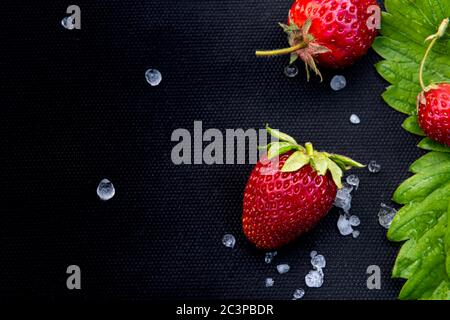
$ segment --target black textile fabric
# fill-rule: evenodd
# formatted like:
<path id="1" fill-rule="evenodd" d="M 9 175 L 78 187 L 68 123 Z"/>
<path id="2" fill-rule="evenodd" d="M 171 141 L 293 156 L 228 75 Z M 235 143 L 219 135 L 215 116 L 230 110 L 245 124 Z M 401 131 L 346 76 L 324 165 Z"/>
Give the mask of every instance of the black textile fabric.
<path id="1" fill-rule="evenodd" d="M 378 224 L 377 215 L 380 202 L 388 203 L 397 185 L 408 176 L 408 165 L 422 154 L 415 146 L 417 139 L 400 128 L 404 117 L 387 106 L 380 96 L 388 84 L 377 75 L 374 65 L 380 58 L 372 51 L 354 66 L 343 71 L 324 71 L 324 81 L 306 81 L 303 67 L 299 64 L 300 75 L 288 79 L 282 72 L 289 58 L 258 59 L 254 54 L 254 49 L 284 47 L 287 39 L 276 23 L 285 20 L 292 0 L 152 1 L 77 1 L 81 9 L 81 30 L 66 31 L 60 24 L 69 3 L 8 1 L 1 2 L 2 67 L 1 76 L 1 212 L 0 235 L 1 270 L 0 295 L 12 297 L 26 296 L 43 298 L 122 299 L 216 298 L 291 299 L 294 289 L 306 288 L 305 299 L 395 299 L 403 281 L 389 277 L 399 246 L 386 240 L 386 231 Z M 178 128 L 185 128 L 192 132 L 195 120 L 203 121 L 203 129 L 262 128 L 266 122 L 294 136 L 300 141 L 312 141 L 318 149 L 345 154 L 365 163 L 375 159 L 383 167 L 379 174 L 371 174 L 365 169 L 354 171 L 362 181 L 353 198 L 352 213 L 361 217 L 360 236 L 356 239 L 341 236 L 336 226 L 339 210 L 333 209 L 314 231 L 280 250 L 272 264 L 264 264 L 264 253 L 253 248 L 244 238 L 240 224 L 243 190 L 253 165 L 174 165 L 171 161 L 171 133 Z M 303 278 L 311 268 L 309 254 L 312 249 L 326 256 L 325 281 L 322 288 L 308 289 Z M 66 267 L 72 264 L 80 265 L 82 272 L 82 290 L 69 292 L 66 287 Z M 103 203 L 96 197 L 96 186 L 102 178 L 109 178 L 116 186 L 116 196 Z M 382 274 L 381 290 L 367 290 L 366 267 L 379 264 Z M 158 87 L 150 87 L 143 74 L 150 67 L 160 69 L 163 79 Z M 329 86 L 331 76 L 342 73 L 349 82 L 344 90 L 335 93 Z M 224 233 L 233 233 L 238 240 L 233 251 L 220 244 Z M 274 268 L 277 263 L 290 263 L 291 271 L 280 276 Z M 360 125 L 350 125 L 349 118 L 353 112 L 361 117 Z M 274 277 L 275 287 L 265 288 L 265 277 Z"/>

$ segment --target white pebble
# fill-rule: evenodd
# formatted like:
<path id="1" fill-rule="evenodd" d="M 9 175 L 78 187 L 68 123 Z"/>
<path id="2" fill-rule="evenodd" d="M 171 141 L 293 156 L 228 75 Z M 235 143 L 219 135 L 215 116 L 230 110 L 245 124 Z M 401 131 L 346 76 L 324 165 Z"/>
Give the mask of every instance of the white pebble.
<path id="1" fill-rule="evenodd" d="M 360 220 L 358 216 L 354 215 L 352 215 L 351 217 L 350 215 L 349 222 L 351 226 L 359 226 L 360 224 Z"/>
<path id="2" fill-rule="evenodd" d="M 390 225 L 391 225 L 392 221 L 397 213 L 397 210 L 384 204 L 385 203 L 381 203 L 380 207 L 381 207 L 378 213 L 378 218 L 380 225 L 387 229 L 389 229 Z"/>
<path id="3" fill-rule="evenodd" d="M 281 274 L 287 273 L 290 269 L 290 266 L 287 264 L 280 264 L 276 266 L 278 273 Z"/>
<path id="4" fill-rule="evenodd" d="M 104 201 L 110 200 L 115 194 L 115 190 L 114 186 L 110 180 L 106 179 L 102 179 L 98 185 L 97 190 L 97 194 L 100 199 Z"/>
<path id="5" fill-rule="evenodd" d="M 381 164 L 380 166 L 375 160 L 373 160 L 369 162 L 368 166 L 368 170 L 372 173 L 376 173 L 380 172 L 381 168 Z"/>
<path id="6" fill-rule="evenodd" d="M 305 277 L 305 282 L 308 287 L 321 287 L 323 283 L 323 273 L 320 272 L 316 270 L 311 270 Z"/>
<path id="7" fill-rule="evenodd" d="M 292 78 L 298 75 L 298 69 L 296 65 L 289 65 L 285 67 L 284 72 L 287 77 Z"/>
<path id="8" fill-rule="evenodd" d="M 162 80 L 162 76 L 159 70 L 155 69 L 148 69 L 145 73 L 145 77 L 147 81 L 151 86 L 155 86 L 159 85 Z"/>
<path id="9" fill-rule="evenodd" d="M 274 281 L 273 278 L 266 278 L 265 281 L 265 286 L 268 287 L 272 287 L 274 285 Z"/>
<path id="10" fill-rule="evenodd" d="M 355 114 L 352 114 L 350 117 L 350 122 L 353 124 L 359 124 L 361 122 L 359 117 Z"/>
<path id="11" fill-rule="evenodd" d="M 305 294 L 305 293 L 304 289 L 296 289 L 293 295 L 293 300 L 297 300 L 303 298 L 303 297 Z"/>
<path id="12" fill-rule="evenodd" d="M 361 233 L 357 230 L 354 230 L 352 233 L 353 238 L 357 238 L 360 234 Z"/>
<path id="13" fill-rule="evenodd" d="M 334 206 L 335 206 L 344 210 L 344 212 L 348 213 L 351 208 L 352 195 L 350 194 L 351 190 L 352 189 L 343 188 L 339 189 L 336 194 L 336 197 L 334 201 Z"/>
<path id="14" fill-rule="evenodd" d="M 332 90 L 337 91 L 341 90 L 346 87 L 346 79 L 344 76 L 340 75 L 336 75 L 331 79 L 330 84 L 330 88 L 331 86 Z"/>
<path id="15" fill-rule="evenodd" d="M 359 179 L 356 175 L 352 174 L 352 175 L 347 176 L 346 181 L 350 186 L 354 186 L 356 190 L 358 189 L 360 180 Z"/>
<path id="16" fill-rule="evenodd" d="M 272 251 L 274 252 L 267 252 L 265 256 L 265 263 L 270 264 L 275 256 L 277 255 L 277 251 Z"/>
<path id="17" fill-rule="evenodd" d="M 74 20 L 75 19 L 70 16 L 69 17 L 65 17 L 61 20 L 61 24 L 65 29 L 69 30 L 73 30 L 75 27 Z"/>
<path id="18" fill-rule="evenodd" d="M 311 263 L 313 267 L 317 269 L 321 269 L 325 267 L 326 265 L 326 261 L 324 256 L 319 254 L 318 254 L 311 259 Z"/>
<path id="19" fill-rule="evenodd" d="M 349 219 L 347 219 L 344 215 L 340 215 L 339 220 L 338 218 L 337 226 L 341 235 L 345 235 L 343 236 L 350 235 L 353 231 L 352 227 L 350 224 Z"/>
<path id="20" fill-rule="evenodd" d="M 222 241 L 223 245 L 229 248 L 234 248 L 236 241 L 235 237 L 233 235 L 229 234 L 225 234 L 222 239 Z"/>

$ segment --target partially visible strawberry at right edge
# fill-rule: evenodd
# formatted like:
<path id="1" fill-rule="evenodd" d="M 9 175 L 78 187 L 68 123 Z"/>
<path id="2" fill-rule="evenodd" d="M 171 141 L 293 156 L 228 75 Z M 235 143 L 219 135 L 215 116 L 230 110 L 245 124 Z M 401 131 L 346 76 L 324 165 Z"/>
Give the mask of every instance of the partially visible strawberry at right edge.
<path id="1" fill-rule="evenodd" d="M 424 71 L 427 59 L 435 44 L 439 40 L 443 38 L 447 30 L 449 24 L 450 18 L 445 18 L 440 24 L 436 33 L 429 36 L 425 41 L 430 41 L 420 64 L 419 73 L 419 82 L 422 90 L 417 97 L 417 113 L 419 126 L 428 137 L 444 145 L 450 146 L 450 82 L 445 82 L 433 83 L 426 85 L 424 79 Z"/>
<path id="2" fill-rule="evenodd" d="M 312 21 L 308 33 L 316 39 L 311 43 L 315 43 L 328 49 L 330 51 L 320 54 L 314 55 L 314 58 L 319 65 L 328 68 L 343 68 L 351 65 L 365 54 L 371 46 L 377 34 L 376 23 L 373 19 L 377 19 L 370 7 L 378 5 L 376 0 L 296 0 L 292 6 L 289 13 L 289 23 L 294 23 L 298 26 L 303 26 L 309 17 Z"/>
<path id="3" fill-rule="evenodd" d="M 436 141 L 445 145 L 450 146 L 450 83 L 441 83 L 428 86 L 418 97 L 418 121 L 421 128 L 428 137 Z"/>

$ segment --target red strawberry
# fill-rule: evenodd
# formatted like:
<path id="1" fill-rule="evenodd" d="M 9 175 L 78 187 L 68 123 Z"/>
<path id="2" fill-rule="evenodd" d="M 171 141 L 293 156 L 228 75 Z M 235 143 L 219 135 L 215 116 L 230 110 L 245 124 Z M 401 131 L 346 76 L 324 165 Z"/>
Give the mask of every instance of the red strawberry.
<path id="1" fill-rule="evenodd" d="M 256 51 L 257 56 L 268 56 L 286 54 L 291 54 L 291 64 L 299 57 L 305 62 L 308 77 L 310 68 L 319 76 L 321 75 L 315 63 L 328 68 L 343 68 L 351 65 L 366 53 L 371 46 L 377 33 L 376 27 L 379 10 L 376 0 L 296 0 L 290 10 L 289 15 L 289 25 L 280 24 L 284 30 L 288 34 L 289 48 L 270 51 Z"/>
<path id="2" fill-rule="evenodd" d="M 432 84 L 426 87 L 423 80 L 423 71 L 425 62 L 428 55 L 437 40 L 443 36 L 450 20 L 447 17 L 441 24 L 437 33 L 427 38 L 427 40 L 432 40 L 425 54 L 421 63 L 419 75 L 420 83 L 423 90 L 418 96 L 417 100 L 418 122 L 421 128 L 428 137 L 440 143 L 450 146 L 450 83 L 446 83 Z"/>
<path id="3" fill-rule="evenodd" d="M 259 248 L 266 249 L 274 249 L 290 242 L 302 234 L 312 229 L 328 212 L 332 206 L 338 189 L 341 185 L 342 172 L 352 166 L 362 167 L 361 164 L 343 156 L 314 151 L 310 143 L 305 144 L 305 148 L 297 144 L 293 138 L 276 130 L 267 128 L 269 132 L 281 141 L 269 144 L 267 154 L 261 158 L 252 171 L 245 190 L 244 195 L 242 223 L 244 232 L 247 238 Z"/>
<path id="4" fill-rule="evenodd" d="M 450 146 L 450 84 L 444 83 L 429 86 L 419 95 L 417 103 L 418 105 L 418 121 L 421 128 L 428 137 L 440 143 Z"/>

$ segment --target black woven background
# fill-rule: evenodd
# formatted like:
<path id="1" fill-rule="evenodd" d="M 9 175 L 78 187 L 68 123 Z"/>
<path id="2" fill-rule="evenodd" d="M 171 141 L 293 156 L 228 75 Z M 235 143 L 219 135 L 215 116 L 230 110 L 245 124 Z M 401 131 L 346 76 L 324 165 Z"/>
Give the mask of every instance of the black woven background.
<path id="1" fill-rule="evenodd" d="M 415 138 L 401 129 L 402 116 L 391 109 L 382 101 L 381 95 L 387 83 L 378 76 L 373 66 L 380 58 L 372 51 L 353 67 L 341 72 L 349 80 L 346 89 L 335 93 L 328 86 L 334 72 L 324 72 L 325 82 L 306 82 L 302 65 L 298 77 L 289 80 L 282 72 L 288 58 L 256 59 L 254 49 L 283 47 L 287 40 L 276 23 L 285 19 L 292 0 L 152 1 L 110 1 L 80 2 L 82 30 L 67 31 L 59 24 L 69 3 L 45 4 L 5 1 L 1 3 L 2 36 L 1 105 L 1 207 L 0 237 L 1 270 L 0 295 L 12 297 L 25 295 L 45 298 L 76 297 L 85 299 L 228 298 L 291 299 L 294 289 L 304 287 L 307 299 L 394 299 L 403 281 L 390 278 L 390 272 L 399 246 L 385 240 L 385 230 L 378 224 L 377 213 L 380 202 L 389 202 L 395 187 L 408 176 L 407 166 L 420 155 Z M 375 158 L 382 166 L 382 171 L 374 176 L 365 169 L 357 171 L 362 183 L 354 196 L 352 212 L 361 218 L 360 238 L 342 237 L 336 227 L 338 211 L 334 208 L 314 231 L 281 250 L 273 265 L 264 264 L 264 253 L 253 248 L 244 238 L 240 224 L 242 193 L 252 165 L 176 166 L 171 162 L 172 130 L 185 127 L 192 132 L 194 120 L 202 120 L 204 128 L 261 128 L 266 122 L 291 134 L 301 141 L 313 141 L 317 148 L 345 154 L 365 163 Z M 303 277 L 310 270 L 309 253 L 312 249 L 326 256 L 325 283 L 321 289 L 307 289 Z M 66 267 L 72 264 L 80 265 L 82 272 L 82 291 L 74 292 L 66 289 Z M 98 182 L 107 176 L 117 188 L 116 196 L 108 202 L 100 202 L 95 193 Z M 382 272 L 382 290 L 366 289 L 366 267 L 373 264 L 380 265 Z M 157 88 L 149 86 L 144 77 L 145 69 L 155 67 L 162 72 L 163 80 Z M 235 251 L 221 245 L 222 235 L 231 232 L 238 238 Z M 276 262 L 290 263 L 291 271 L 283 276 L 275 273 Z M 351 112 L 359 115 L 362 123 L 357 126 L 348 123 Z M 263 279 L 274 276 L 276 286 L 266 289 Z"/>

